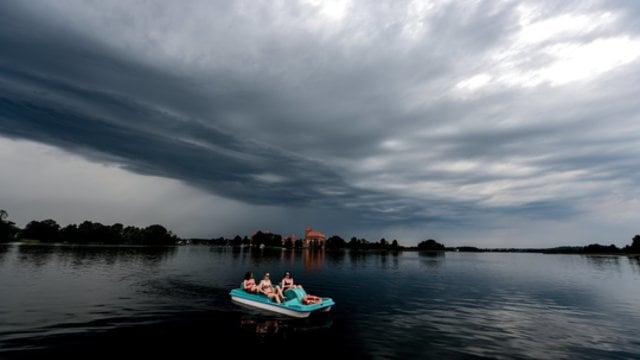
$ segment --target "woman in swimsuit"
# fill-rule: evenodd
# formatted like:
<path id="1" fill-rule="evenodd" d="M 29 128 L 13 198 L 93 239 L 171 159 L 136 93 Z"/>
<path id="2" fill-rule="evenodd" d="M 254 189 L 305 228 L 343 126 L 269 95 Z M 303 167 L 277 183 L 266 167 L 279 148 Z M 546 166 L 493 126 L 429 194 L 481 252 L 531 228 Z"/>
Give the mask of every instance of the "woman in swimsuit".
<path id="1" fill-rule="evenodd" d="M 282 298 L 282 289 L 278 286 L 274 287 L 271 282 L 269 278 L 269 273 L 266 273 L 258 286 L 258 291 L 266 295 L 270 299 L 274 299 L 280 305 Z"/>
<path id="2" fill-rule="evenodd" d="M 243 285 L 244 290 L 247 292 L 253 293 L 257 293 L 258 291 L 253 274 L 253 273 L 249 271 L 245 275 Z"/>
<path id="3" fill-rule="evenodd" d="M 292 278 L 291 272 L 287 271 L 284 276 L 284 277 L 281 281 L 280 286 L 283 292 L 283 293 L 290 289 L 295 288 L 302 288 L 302 286 L 300 285 L 295 284 L 293 277 Z"/>

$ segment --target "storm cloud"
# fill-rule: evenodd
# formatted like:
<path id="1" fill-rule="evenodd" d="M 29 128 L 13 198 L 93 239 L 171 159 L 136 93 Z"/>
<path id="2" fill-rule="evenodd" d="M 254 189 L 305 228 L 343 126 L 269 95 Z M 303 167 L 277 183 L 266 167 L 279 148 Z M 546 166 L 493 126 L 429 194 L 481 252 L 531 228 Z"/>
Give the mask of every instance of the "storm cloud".
<path id="1" fill-rule="evenodd" d="M 207 1 L 134 3 L 116 1 L 99 3 L 42 1 L 25 3 L 8 1 L 0 3 L 0 136 L 46 144 L 80 156 L 90 163 L 113 165 L 130 173 L 176 180 L 212 195 L 251 206 L 278 208 L 272 220 L 276 227 L 301 227 L 305 224 L 290 224 L 292 212 L 307 211 L 301 221 L 320 223 L 343 236 L 359 235 L 396 237 L 414 243 L 431 234 L 455 242 L 475 241 L 479 245 L 538 245 L 541 237 L 567 238 L 566 242 L 604 241 L 625 244 L 633 235 L 633 213 L 639 210 L 640 159 L 639 76 L 640 39 L 637 6 L 628 2 L 515 2 L 385 1 L 215 2 Z M 190 224 L 194 230 L 184 235 L 215 235 L 221 224 Z M 537 229 L 523 240 L 503 238 Z M 544 232 L 539 226 L 553 224 Z"/>

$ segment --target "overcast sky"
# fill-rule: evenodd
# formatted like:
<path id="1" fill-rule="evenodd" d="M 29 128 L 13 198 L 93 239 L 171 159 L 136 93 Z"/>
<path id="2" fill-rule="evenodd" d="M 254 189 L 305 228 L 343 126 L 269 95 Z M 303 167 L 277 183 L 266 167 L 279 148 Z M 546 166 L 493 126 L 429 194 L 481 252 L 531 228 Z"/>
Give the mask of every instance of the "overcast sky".
<path id="1" fill-rule="evenodd" d="M 513 247 L 543 247 L 597 243 L 625 246 L 640 229 L 640 3 L 633 1 L 226 1 L 110 1 L 0 1 L 0 205 L 20 227 L 32 220 L 55 219 L 61 226 L 86 220 L 141 226 L 161 223 L 182 238 L 245 235 L 260 229 L 301 236 L 306 225 L 332 236 L 395 240 L 408 247 L 431 237 L 448 246 Z"/>

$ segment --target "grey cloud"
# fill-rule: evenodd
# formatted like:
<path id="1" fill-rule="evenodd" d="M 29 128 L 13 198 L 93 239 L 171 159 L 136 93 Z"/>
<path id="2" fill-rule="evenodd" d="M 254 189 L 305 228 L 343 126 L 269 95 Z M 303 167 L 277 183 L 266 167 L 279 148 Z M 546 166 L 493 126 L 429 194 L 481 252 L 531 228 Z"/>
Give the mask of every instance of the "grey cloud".
<path id="1" fill-rule="evenodd" d="M 570 219 L 582 214 L 581 205 L 589 195 L 514 201 L 512 205 L 487 205 L 488 195 L 478 195 L 475 200 L 425 191 L 397 192 L 389 188 L 357 185 L 370 179 L 394 180 L 407 186 L 425 180 L 461 186 L 539 177 L 558 172 L 580 170 L 590 173 L 583 181 L 608 181 L 627 176 L 640 181 L 632 120 L 638 112 L 637 105 L 627 99 L 638 91 L 634 73 L 598 81 L 607 91 L 586 87 L 578 95 L 555 89 L 498 88 L 463 99 L 451 93 L 455 83 L 485 69 L 493 52 L 507 44 L 518 25 L 517 3 L 479 3 L 475 6 L 454 2 L 415 19 L 425 21 L 413 40 L 402 35 L 409 16 L 407 3 L 355 2 L 351 21 L 325 33 L 303 28 L 303 21 L 312 21 L 319 15 L 310 8 L 299 4 L 276 11 L 263 4 L 242 8 L 242 3 L 191 3 L 193 7 L 203 6 L 216 19 L 210 24 L 188 19 L 182 29 L 161 2 L 152 5 L 158 16 L 148 19 L 136 17 L 138 4 L 131 4 L 131 18 L 122 9 L 110 15 L 109 28 L 94 28 L 83 34 L 62 19 L 50 19 L 36 6 L 3 2 L 0 9 L 6 18 L 0 25 L 0 133 L 6 136 L 24 138 L 58 146 L 96 161 L 115 163 L 134 172 L 177 179 L 226 197 L 252 204 L 277 204 L 284 207 L 302 206 L 351 214 L 353 223 L 381 227 L 392 225 L 487 226 L 486 217 Z M 523 175 L 477 171 L 452 172 L 436 169 L 434 162 L 472 161 L 482 164 L 509 163 L 516 154 L 537 170 Z M 628 133 L 598 135 L 609 116 Z M 368 159 L 385 159 L 385 166 L 367 171 L 357 167 Z M 547 60 L 538 55 L 519 60 L 524 68 L 535 68 Z M 388 139 L 398 139 L 404 149 L 393 153 L 380 145 Z M 150 31 L 125 38 L 117 24 L 127 29 Z M 108 41 L 108 34 L 123 35 L 121 48 Z M 570 5 L 545 8 L 550 13 L 568 11 Z M 196 28 L 194 40 L 184 35 L 185 28 Z M 175 47 L 161 51 L 163 37 Z M 61 3 L 81 20 L 81 11 Z M 198 13 L 187 6 L 183 15 Z M 127 54 L 127 46 L 140 45 Z"/>

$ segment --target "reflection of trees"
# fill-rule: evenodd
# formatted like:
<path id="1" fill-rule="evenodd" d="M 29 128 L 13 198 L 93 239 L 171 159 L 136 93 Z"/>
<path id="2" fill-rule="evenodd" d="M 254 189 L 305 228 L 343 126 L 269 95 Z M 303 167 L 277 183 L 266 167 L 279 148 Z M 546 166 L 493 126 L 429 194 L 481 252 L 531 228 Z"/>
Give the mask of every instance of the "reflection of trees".
<path id="1" fill-rule="evenodd" d="M 628 260 L 633 271 L 640 273 L 640 256 L 637 256 L 633 257 L 628 257 Z"/>
<path id="2" fill-rule="evenodd" d="M 330 250 L 325 252 L 326 260 L 328 262 L 335 265 L 339 265 L 343 263 L 345 259 L 347 252 L 343 250 L 336 250 L 332 251 Z"/>
<path id="3" fill-rule="evenodd" d="M 4 244 L 0 244 L 0 262 L 1 264 L 6 256 L 6 255 L 13 246 L 11 245 Z"/>
<path id="4" fill-rule="evenodd" d="M 164 260 L 175 253 L 176 247 L 126 246 L 65 245 L 58 246 L 43 244 L 20 244 L 18 247 L 19 261 L 40 267 L 51 261 L 58 261 L 64 263 L 70 263 L 74 266 L 79 266 L 84 267 L 90 264 L 99 263 L 109 265 L 124 263 L 141 263 L 147 266 L 156 266 Z M 55 256 L 58 259 L 51 259 Z"/>
<path id="5" fill-rule="evenodd" d="M 234 260 L 235 261 L 241 258 L 243 254 L 243 250 L 242 247 L 232 247 L 231 250 L 232 248 L 231 254 L 232 252 L 232 257 Z"/>
<path id="6" fill-rule="evenodd" d="M 362 261 L 366 262 L 367 255 L 368 253 L 364 251 L 358 251 L 350 250 L 349 253 L 350 264 L 355 265 Z"/>
<path id="7" fill-rule="evenodd" d="M 254 269 L 257 267 L 263 267 L 267 268 L 274 264 L 278 264 L 282 261 L 287 261 L 287 258 L 291 259 L 291 263 L 295 262 L 296 252 L 295 250 L 291 250 L 280 248 L 273 248 L 235 247 L 227 248 L 234 260 L 244 263 L 246 262 L 247 269 Z M 255 275 L 259 280 L 262 276 L 262 273 L 256 273 Z"/>
<path id="8" fill-rule="evenodd" d="M 22 263 L 37 267 L 40 267 L 48 263 L 51 256 L 55 251 L 55 247 L 51 246 L 43 245 L 34 245 L 22 244 L 17 247 L 18 253 L 18 261 Z"/>
<path id="9" fill-rule="evenodd" d="M 390 267 L 393 268 L 397 268 L 398 266 L 398 252 L 396 251 L 382 251 L 375 254 L 380 257 L 379 258 L 380 262 L 380 266 L 384 269 L 386 269 Z M 391 260 L 391 264 L 389 264 L 389 260 Z"/>
<path id="10" fill-rule="evenodd" d="M 587 263 L 592 266 L 598 270 L 603 271 L 607 271 L 614 267 L 620 273 L 620 265 L 619 256 L 615 255 L 587 255 L 583 256 L 587 259 Z"/>
<path id="11" fill-rule="evenodd" d="M 417 254 L 419 254 L 420 263 L 425 266 L 431 268 L 435 268 L 439 267 L 444 263 L 445 257 L 445 252 L 439 251 L 421 251 Z"/>

